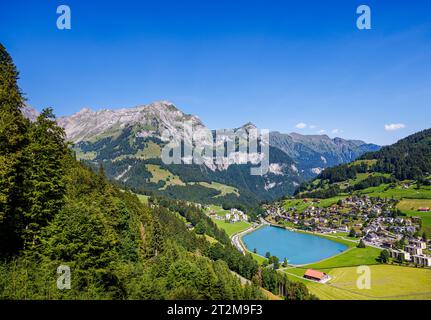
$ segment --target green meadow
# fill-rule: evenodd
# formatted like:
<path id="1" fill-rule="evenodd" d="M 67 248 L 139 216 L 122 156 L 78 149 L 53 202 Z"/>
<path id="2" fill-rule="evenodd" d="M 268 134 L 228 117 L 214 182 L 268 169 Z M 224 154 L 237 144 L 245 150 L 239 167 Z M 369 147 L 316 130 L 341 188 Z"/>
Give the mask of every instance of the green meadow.
<path id="1" fill-rule="evenodd" d="M 219 228 L 223 229 L 228 235 L 230 237 L 233 235 L 246 230 L 251 227 L 251 224 L 247 222 L 243 221 L 232 223 L 225 222 L 224 220 L 213 220 Z"/>
<path id="2" fill-rule="evenodd" d="M 422 207 L 426 207 L 431 208 L 431 199 L 403 199 L 397 206 L 402 212 L 409 216 L 414 216 L 421 217 L 422 221 L 422 227 L 421 231 L 426 233 L 429 236 L 431 236 L 431 212 L 419 212 L 418 209 Z"/>
<path id="3" fill-rule="evenodd" d="M 394 265 L 386 265 L 378 264 L 377 260 L 380 250 L 372 247 L 368 247 L 363 249 L 353 248 L 337 256 L 315 263 L 306 266 L 298 267 L 293 267 L 283 270 L 291 280 L 304 283 L 310 291 L 320 299 L 325 300 L 388 300 L 431 299 L 431 269 L 405 267 Z M 322 284 L 304 279 L 303 276 L 305 272 L 309 268 L 325 272 L 331 276 L 331 280 L 327 284 Z M 370 289 L 360 289 L 357 285 L 358 278 L 361 274 L 356 267 L 364 265 L 369 266 L 371 283 Z"/>

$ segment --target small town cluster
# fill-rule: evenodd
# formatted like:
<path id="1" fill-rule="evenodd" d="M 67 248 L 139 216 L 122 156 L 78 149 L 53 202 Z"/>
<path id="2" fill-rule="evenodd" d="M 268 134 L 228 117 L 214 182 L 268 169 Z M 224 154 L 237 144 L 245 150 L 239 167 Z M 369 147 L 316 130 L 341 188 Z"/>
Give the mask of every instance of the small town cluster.
<path id="1" fill-rule="evenodd" d="M 217 215 L 217 213 L 213 210 L 209 212 L 209 216 L 214 219 L 219 220 L 223 220 L 230 223 L 234 223 L 242 221 L 248 221 L 249 219 L 247 215 L 242 211 L 235 208 L 231 208 L 229 212 L 224 215 Z"/>
<path id="2" fill-rule="evenodd" d="M 305 199 L 299 200 L 302 210 L 295 206 L 287 207 L 280 202 L 265 206 L 268 221 L 288 227 L 325 234 L 344 232 L 361 239 L 368 245 L 388 250 L 391 257 L 403 262 L 427 267 L 431 266 L 431 257 L 427 248 L 427 240 L 418 237 L 421 221 L 420 217 L 409 217 L 401 215 L 396 208 L 397 200 L 384 198 L 365 196 L 351 196 L 340 200 L 336 203 L 327 207 L 322 206 L 320 200 L 314 199 Z M 421 208 L 420 211 L 429 212 L 430 208 Z"/>

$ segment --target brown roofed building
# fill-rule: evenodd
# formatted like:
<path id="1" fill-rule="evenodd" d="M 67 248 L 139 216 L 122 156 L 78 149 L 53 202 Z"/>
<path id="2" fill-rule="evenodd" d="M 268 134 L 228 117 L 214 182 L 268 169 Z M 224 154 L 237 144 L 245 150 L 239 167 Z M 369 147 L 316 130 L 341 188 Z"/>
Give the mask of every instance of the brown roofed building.
<path id="1" fill-rule="evenodd" d="M 330 276 L 325 273 L 315 270 L 311 269 L 308 269 L 305 273 L 303 277 L 310 280 L 317 281 L 323 283 L 328 281 L 329 279 L 330 281 Z"/>

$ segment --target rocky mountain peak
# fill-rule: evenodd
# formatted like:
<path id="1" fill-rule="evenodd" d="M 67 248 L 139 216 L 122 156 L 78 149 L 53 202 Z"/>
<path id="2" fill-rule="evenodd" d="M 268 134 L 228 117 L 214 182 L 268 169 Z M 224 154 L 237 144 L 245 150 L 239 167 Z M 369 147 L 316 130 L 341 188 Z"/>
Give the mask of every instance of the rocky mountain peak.
<path id="1" fill-rule="evenodd" d="M 35 109 L 28 105 L 24 105 L 24 106 L 21 110 L 24 116 L 28 119 L 33 122 L 36 121 L 37 117 L 39 116 L 39 112 Z"/>

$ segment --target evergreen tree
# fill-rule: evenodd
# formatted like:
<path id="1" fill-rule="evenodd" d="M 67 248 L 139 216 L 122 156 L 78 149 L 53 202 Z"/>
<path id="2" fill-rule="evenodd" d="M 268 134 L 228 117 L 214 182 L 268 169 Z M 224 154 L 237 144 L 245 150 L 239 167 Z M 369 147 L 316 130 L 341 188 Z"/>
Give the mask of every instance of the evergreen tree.
<path id="1" fill-rule="evenodd" d="M 29 123 L 22 114 L 21 110 L 24 104 L 24 100 L 17 83 L 18 77 L 18 72 L 10 56 L 2 44 L 0 44 L 0 255 L 12 253 L 21 246 L 17 232 L 18 229 L 22 229 L 21 216 L 23 209 L 24 200 L 23 191 L 25 162 L 24 161 L 23 153 L 28 141 L 27 136 L 27 132 Z"/>
<path id="2" fill-rule="evenodd" d="M 28 246 L 34 246 L 40 243 L 39 237 L 41 228 L 45 227 L 60 210 L 64 202 L 65 189 L 64 172 L 64 165 L 65 157 L 68 153 L 64 130 L 57 125 L 51 107 L 42 111 L 35 123 L 30 125 L 29 136 L 30 143 L 25 150 L 25 155 L 27 167 L 25 173 L 25 179 L 24 186 L 27 205 L 23 214 L 24 225 L 23 236 L 24 243 Z"/>
<path id="3" fill-rule="evenodd" d="M 387 250 L 383 250 L 380 254 L 378 259 L 381 263 L 385 263 L 385 264 L 389 262 L 389 260 L 390 256 L 388 251 Z"/>

